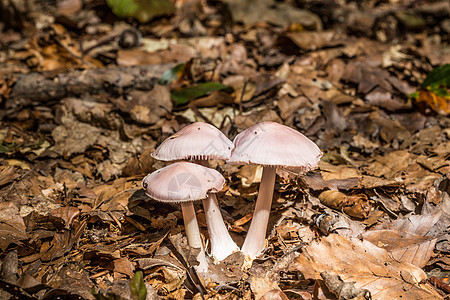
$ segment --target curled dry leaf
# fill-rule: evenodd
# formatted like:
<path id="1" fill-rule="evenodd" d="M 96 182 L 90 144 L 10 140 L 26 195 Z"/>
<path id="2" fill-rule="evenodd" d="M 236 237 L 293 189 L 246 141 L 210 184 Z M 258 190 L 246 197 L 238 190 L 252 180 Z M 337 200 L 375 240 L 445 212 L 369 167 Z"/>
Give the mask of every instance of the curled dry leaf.
<path id="1" fill-rule="evenodd" d="M 74 219 L 78 217 L 80 213 L 79 209 L 74 207 L 68 206 L 64 207 L 60 207 L 55 209 L 50 212 L 51 217 L 59 218 L 63 223 L 66 229 L 70 229 L 71 226 L 74 220 Z"/>
<path id="2" fill-rule="evenodd" d="M 17 169 L 13 166 L 0 166 L 0 186 L 3 186 L 10 183 L 16 179 L 20 176 L 17 172 Z"/>
<path id="3" fill-rule="evenodd" d="M 398 298 L 409 299 L 443 299 L 430 285 L 422 283 L 428 279 L 424 271 L 417 267 L 408 263 L 398 262 L 391 258 L 386 250 L 378 247 L 369 242 L 353 238 L 347 238 L 333 234 L 306 247 L 302 254 L 298 256 L 290 267 L 291 271 L 301 271 L 307 279 L 322 279 L 321 273 L 326 272 L 330 275 L 338 275 L 343 282 L 354 282 L 355 289 L 365 289 L 371 292 L 372 299 L 394 299 Z"/>
<path id="4" fill-rule="evenodd" d="M 365 194 L 361 194 L 350 196 L 348 196 L 338 191 L 329 190 L 322 192 L 319 196 L 319 200 L 325 205 L 334 209 L 341 210 L 350 216 L 363 219 L 368 217 L 372 209 L 370 203 Z"/>
<path id="5" fill-rule="evenodd" d="M 0 249 L 4 250 L 12 243 L 16 243 L 27 238 L 26 227 L 24 222 L 16 206 L 11 202 L 4 202 L 0 204 Z"/>

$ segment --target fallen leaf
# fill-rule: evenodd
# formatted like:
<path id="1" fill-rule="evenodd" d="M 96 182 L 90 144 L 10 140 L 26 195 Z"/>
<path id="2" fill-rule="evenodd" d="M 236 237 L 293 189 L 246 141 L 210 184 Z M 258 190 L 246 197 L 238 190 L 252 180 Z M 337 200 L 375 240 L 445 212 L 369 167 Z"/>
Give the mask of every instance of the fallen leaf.
<path id="1" fill-rule="evenodd" d="M 347 238 L 332 234 L 315 242 L 305 248 L 301 255 L 296 258 L 290 269 L 302 272 L 307 279 L 322 279 L 321 273 L 326 272 L 330 275 L 338 275 L 343 282 L 354 282 L 355 289 L 366 289 L 371 292 L 372 299 L 393 299 L 397 298 L 414 299 L 443 299 L 430 285 L 422 282 L 426 281 L 427 276 L 423 270 L 408 263 L 398 262 L 392 259 L 387 251 L 368 242 L 361 241 L 356 238 Z"/>
<path id="2" fill-rule="evenodd" d="M 255 299 L 286 299 L 287 298 L 270 298 L 273 290 L 279 291 L 279 287 L 278 287 L 277 283 L 271 280 L 267 277 L 261 277 L 253 276 L 249 279 L 250 283 L 250 287 L 255 296 Z M 267 295 L 267 297 L 265 298 L 264 297 Z"/>
<path id="3" fill-rule="evenodd" d="M 106 0 L 107 3 L 111 8 L 115 14 L 121 17 L 133 17 L 140 21 L 141 23 L 145 23 L 158 16 L 170 14 L 174 12 L 175 8 L 172 2 L 168 0 L 154 0 L 150 1 L 128 0 Z"/>
<path id="4" fill-rule="evenodd" d="M 399 230 L 371 230 L 366 232 L 362 235 L 365 240 L 369 241 L 378 246 L 387 250 L 392 258 L 400 262 L 408 262 L 421 268 L 423 268 L 431 257 L 437 239 L 433 237 L 428 237 L 412 234 L 405 233 Z"/>
<path id="5" fill-rule="evenodd" d="M 134 265 L 130 262 L 128 258 L 124 257 L 122 258 L 121 258 L 114 260 L 114 271 L 119 273 L 127 275 L 131 277 L 133 276 L 133 273 L 135 269 Z"/>
<path id="6" fill-rule="evenodd" d="M 143 91 L 135 90 L 130 93 L 130 100 L 119 99 L 115 104 L 123 111 L 129 113 L 132 119 L 143 124 L 153 124 L 160 120 L 166 113 L 172 110 L 172 104 L 168 87 L 159 85 L 155 85 L 151 91 Z"/>
<path id="7" fill-rule="evenodd" d="M 259 300 L 286 300 L 290 299 L 286 296 L 287 295 L 280 290 L 276 289 L 275 289 L 273 290 L 271 290 L 264 294 Z"/>
<path id="8" fill-rule="evenodd" d="M 416 99 L 417 103 L 423 102 L 427 104 L 436 112 L 443 115 L 448 115 L 450 112 L 450 95 L 446 97 L 444 97 L 431 91 L 427 90 L 420 90 Z"/>
<path id="9" fill-rule="evenodd" d="M 329 190 L 321 193 L 318 198 L 323 204 L 327 206 L 335 209 L 341 211 L 341 210 L 350 216 L 362 219 L 367 218 L 372 209 L 372 206 L 369 201 L 365 194 L 360 194 L 356 195 L 348 196 L 343 193 L 338 191 Z"/>
<path id="10" fill-rule="evenodd" d="M 407 218 L 395 220 L 392 222 L 382 224 L 367 232 L 363 233 L 363 238 L 388 251 L 393 259 L 404 262 L 408 262 L 421 268 L 425 266 L 431 256 L 437 240 L 435 236 L 430 236 L 430 232 L 434 226 L 439 220 L 441 216 L 441 212 L 437 211 L 437 213 L 421 215 L 412 215 Z"/>
<path id="11" fill-rule="evenodd" d="M 254 4 L 252 0 L 226 0 L 225 2 L 229 7 L 233 20 L 241 22 L 245 24 L 250 25 L 260 22 L 265 22 L 282 26 L 287 26 L 294 23 L 300 23 L 305 28 L 313 30 L 318 30 L 322 29 L 322 23 L 319 17 L 310 11 L 297 8 L 290 3 L 279 2 L 271 0 L 264 0 L 259 2 L 257 7 Z"/>
<path id="12" fill-rule="evenodd" d="M 179 105 L 185 104 L 195 99 L 208 94 L 214 91 L 225 90 L 229 88 L 228 86 L 220 83 L 214 82 L 207 82 L 204 83 L 188 87 L 177 89 L 172 91 L 172 99 Z"/>
<path id="13" fill-rule="evenodd" d="M 8 184 L 12 182 L 20 176 L 17 170 L 14 166 L 8 165 L 10 166 L 0 166 L 0 187 Z"/>
<path id="14" fill-rule="evenodd" d="M 283 46 L 287 47 L 286 43 L 289 41 L 299 48 L 297 50 L 311 50 L 313 51 L 322 48 L 326 46 L 330 47 L 335 46 L 340 42 L 333 41 L 333 37 L 335 36 L 335 33 L 330 31 L 322 31 L 318 32 L 308 31 L 303 31 L 301 32 L 293 32 L 295 33 L 287 32 L 280 36 L 277 42 L 278 46 L 283 48 Z M 290 49 L 289 53 L 293 51 Z"/>
<path id="15" fill-rule="evenodd" d="M 23 240 L 27 239 L 26 227 L 17 207 L 11 202 L 0 202 L 0 236 L 3 238 L 0 238 L 0 248 L 3 252 L 11 243 L 17 243 Z"/>

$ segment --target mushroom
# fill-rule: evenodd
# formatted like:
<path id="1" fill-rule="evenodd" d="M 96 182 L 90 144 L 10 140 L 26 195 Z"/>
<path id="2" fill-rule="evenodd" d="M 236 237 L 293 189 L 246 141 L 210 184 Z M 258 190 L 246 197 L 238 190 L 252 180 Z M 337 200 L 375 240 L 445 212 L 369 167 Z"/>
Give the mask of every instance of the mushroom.
<path id="1" fill-rule="evenodd" d="M 252 259 L 259 255 L 264 248 L 265 238 L 271 206 L 277 167 L 285 168 L 299 172 L 305 172 L 317 168 L 322 153 L 316 144 L 299 132 L 289 127 L 273 122 L 263 122 L 252 126 L 237 135 L 233 142 L 235 146 L 233 153 L 228 162 L 232 164 L 258 164 L 263 166 L 263 172 L 258 195 L 252 220 L 245 240 L 241 251 Z"/>
<path id="2" fill-rule="evenodd" d="M 195 162 L 204 166 L 208 166 L 208 159 L 220 159 L 227 160 L 231 155 L 233 144 L 222 132 L 212 125 L 201 122 L 196 122 L 185 127 L 162 142 L 162 144 L 151 154 L 155 159 L 167 161 L 186 159 L 191 159 Z M 239 247 L 235 243 L 231 237 L 221 215 L 216 195 L 211 193 L 207 198 L 202 201 L 205 213 L 206 222 L 210 239 L 211 249 L 211 256 L 216 260 L 221 261 L 234 252 L 239 251 Z"/>
<path id="3" fill-rule="evenodd" d="M 155 200 L 163 202 L 173 202 L 180 203 L 182 211 L 185 228 L 188 244 L 194 248 L 200 248 L 200 252 L 197 257 L 199 264 L 196 270 L 203 273 L 208 271 L 208 267 L 194 209 L 193 201 L 204 199 L 213 193 L 217 192 L 222 189 L 225 180 L 221 174 L 217 171 L 200 165 L 187 162 L 178 162 L 167 166 L 147 175 L 142 182 L 142 186 L 148 196 Z"/>

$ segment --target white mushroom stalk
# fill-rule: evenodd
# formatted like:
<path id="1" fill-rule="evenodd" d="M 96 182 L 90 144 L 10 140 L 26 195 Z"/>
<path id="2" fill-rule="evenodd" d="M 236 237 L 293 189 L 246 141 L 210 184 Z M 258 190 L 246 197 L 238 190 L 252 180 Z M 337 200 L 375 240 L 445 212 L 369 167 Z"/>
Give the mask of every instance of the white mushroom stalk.
<path id="1" fill-rule="evenodd" d="M 196 122 L 185 127 L 165 140 L 152 154 L 154 158 L 167 161 L 185 159 L 193 159 L 197 164 L 208 167 L 208 159 L 220 159 L 227 160 L 231 155 L 233 144 L 222 132 L 212 125 L 201 122 Z M 239 248 L 232 239 L 224 222 L 215 193 L 210 193 L 208 197 L 202 200 L 205 213 L 206 222 L 210 239 L 211 251 L 211 256 L 216 260 L 220 261 L 224 259 L 234 252 L 239 251 Z"/>
<path id="2" fill-rule="evenodd" d="M 208 269 L 208 265 L 199 229 L 193 204 L 193 201 L 200 200 L 207 198 L 210 193 L 216 192 L 222 189 L 225 180 L 221 174 L 217 171 L 200 165 L 186 162 L 178 162 L 160 169 L 146 176 L 142 182 L 142 186 L 145 190 L 147 195 L 155 200 L 163 202 L 175 202 L 181 204 L 186 234 L 189 246 L 200 249 L 197 259 L 199 264 L 196 268 L 198 272 L 205 273 Z"/>
<path id="3" fill-rule="evenodd" d="M 208 264 L 206 258 L 202 240 L 197 221 L 194 206 L 192 202 L 185 202 L 181 204 L 183 218 L 185 226 L 185 230 L 188 243 L 191 247 L 201 249 L 197 257 L 199 264 L 196 268 L 197 272 L 204 273 L 208 271 Z"/>
<path id="4" fill-rule="evenodd" d="M 217 199 L 216 194 L 210 193 L 208 197 L 202 200 L 203 207 L 204 209 L 206 222 L 210 239 L 211 249 L 211 256 L 216 260 L 221 261 L 233 253 L 240 250 L 233 240 L 230 235 L 223 219 Z M 208 166 L 208 161 L 204 160 L 196 159 L 195 162 L 206 167 Z"/>
<path id="5" fill-rule="evenodd" d="M 203 205 L 205 212 L 206 221 L 211 245 L 211 255 L 215 260 L 221 261 L 233 253 L 239 251 L 239 247 L 235 243 L 231 237 L 226 227 L 221 214 L 217 199 L 215 194 L 210 194 L 209 197 L 203 200 Z"/>
<path id="6" fill-rule="evenodd" d="M 264 167 L 257 199 L 252 221 L 242 248 L 242 252 L 251 257 L 249 258 L 254 258 L 260 254 L 264 248 L 265 244 L 265 239 L 272 201 L 276 174 L 276 167 Z"/>
<path id="7" fill-rule="evenodd" d="M 264 167 L 258 195 L 254 212 L 253 217 L 242 248 L 242 252 L 253 259 L 260 255 L 265 246 L 265 238 L 271 207 L 277 167 L 293 169 L 304 172 L 317 168 L 322 153 L 315 143 L 297 131 L 289 127 L 273 122 L 263 122 L 252 126 L 237 135 L 234 141 L 234 150 L 228 162 L 232 164 L 258 164 Z"/>

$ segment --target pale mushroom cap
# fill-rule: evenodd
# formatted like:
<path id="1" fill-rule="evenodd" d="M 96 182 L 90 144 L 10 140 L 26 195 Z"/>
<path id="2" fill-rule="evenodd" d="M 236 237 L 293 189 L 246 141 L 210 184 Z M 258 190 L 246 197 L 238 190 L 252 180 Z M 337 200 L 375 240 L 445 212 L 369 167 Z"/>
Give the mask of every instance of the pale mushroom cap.
<path id="1" fill-rule="evenodd" d="M 227 161 L 232 164 L 258 164 L 266 166 L 278 166 L 301 172 L 306 172 L 318 167 L 318 163 L 322 155 L 321 151 L 317 145 L 301 133 L 287 126 L 272 122 L 264 122 L 253 125 L 236 136 L 234 143 L 235 146 L 231 158 Z"/>
<path id="2" fill-rule="evenodd" d="M 165 202 L 186 202 L 204 199 L 207 197 L 209 192 L 217 192 L 221 190 L 225 181 L 224 177 L 216 170 L 199 165 L 187 162 L 177 162 L 160 169 L 146 176 L 141 183 L 148 196 L 158 201 Z"/>
<path id="3" fill-rule="evenodd" d="M 217 128 L 209 124 L 201 122 L 196 122 L 185 127 L 173 135 L 167 138 L 152 154 L 153 157 L 159 160 L 167 161 L 187 159 L 222 159 L 226 160 L 231 156 L 231 152 L 233 148 L 233 143 Z"/>

